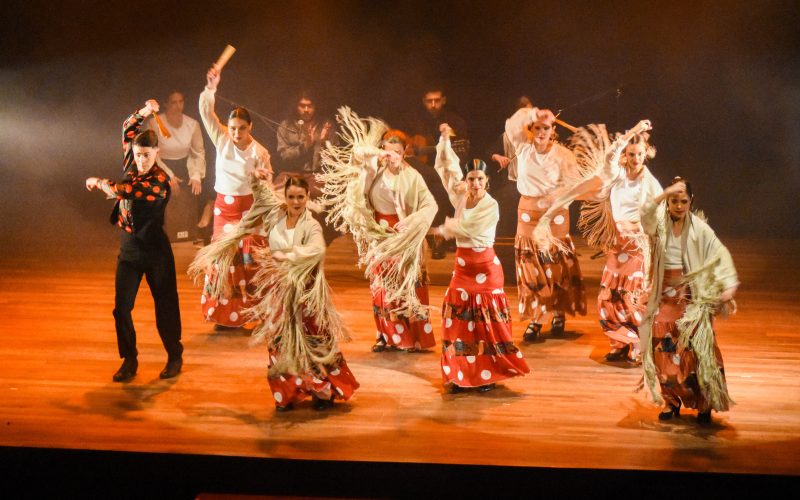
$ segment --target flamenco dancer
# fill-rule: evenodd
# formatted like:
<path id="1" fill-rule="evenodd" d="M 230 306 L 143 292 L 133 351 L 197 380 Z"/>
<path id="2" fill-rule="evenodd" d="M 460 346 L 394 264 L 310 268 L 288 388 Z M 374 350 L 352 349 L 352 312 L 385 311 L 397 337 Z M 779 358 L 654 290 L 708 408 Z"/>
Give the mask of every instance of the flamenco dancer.
<path id="1" fill-rule="evenodd" d="M 143 107 L 127 118 L 123 125 L 123 180 L 119 182 L 93 177 L 86 179 L 85 185 L 88 190 L 99 189 L 116 202 L 110 218 L 111 223 L 120 227 L 120 249 L 116 267 L 114 316 L 119 355 L 124 361 L 113 377 L 114 382 L 128 381 L 136 375 L 138 367 L 138 352 L 136 346 L 136 333 L 133 323 L 132 312 L 142 277 L 146 277 L 155 305 L 156 327 L 169 359 L 160 374 L 161 379 L 173 378 L 180 373 L 182 366 L 181 324 L 174 259 L 169 240 L 163 230 L 164 214 L 170 195 L 169 177 L 156 163 L 159 151 L 157 134 L 150 130 L 139 133 L 143 121 L 160 107 L 155 100 L 148 100 Z"/>
<path id="2" fill-rule="evenodd" d="M 648 201 L 643 210 L 642 221 L 646 232 L 654 237 L 653 256 L 653 286 L 644 322 L 640 328 L 641 340 L 644 349 L 643 364 L 645 380 L 655 401 L 663 404 L 658 420 L 669 420 L 680 415 L 680 406 L 697 410 L 697 422 L 703 424 L 711 423 L 711 411 L 727 411 L 733 403 L 727 390 L 722 358 L 713 327 L 713 317 L 719 313 L 725 314 L 736 309 L 733 299 L 739 284 L 736 271 L 730 253 L 716 236 L 701 214 L 692 212 L 693 195 L 690 183 L 676 176 L 671 185 L 660 195 Z"/>
<path id="3" fill-rule="evenodd" d="M 262 180 L 253 182 L 254 205 L 235 228 L 199 251 L 189 270 L 196 276 L 213 266 L 226 267 L 237 255 L 240 240 L 250 234 L 261 230 L 268 235 L 269 248 L 260 248 L 256 255 L 258 270 L 253 280 L 257 302 L 245 311 L 246 317 L 260 322 L 253 332 L 254 343 L 267 342 L 269 353 L 268 381 L 278 411 L 287 411 L 310 395 L 315 409 L 322 410 L 332 407 L 335 398 L 348 400 L 359 386 L 337 347 L 338 340 L 348 339 L 348 334 L 334 305 L 323 268 L 326 247 L 321 226 L 307 208 L 310 187 L 301 176 L 289 176 L 283 189 L 285 202 L 281 202 L 272 190 L 268 175 L 260 174 Z M 225 286 L 226 280 L 218 278 L 211 286 Z"/>
<path id="4" fill-rule="evenodd" d="M 214 205 L 213 239 L 218 239 L 232 230 L 250 208 L 253 202 L 253 195 L 249 179 L 257 170 L 260 176 L 271 178 L 272 172 L 269 152 L 252 137 L 252 120 L 248 111 L 240 107 L 233 109 L 228 117 L 227 126 L 222 124 L 214 111 L 216 91 L 220 82 L 221 71 L 214 65 L 207 72 L 207 84 L 199 99 L 199 110 L 204 126 L 216 149 L 215 171 L 216 175 L 214 189 L 217 193 Z M 205 319 L 214 322 L 219 326 L 234 328 L 243 326 L 246 322 L 241 312 L 247 305 L 251 289 L 248 285 L 256 271 L 252 255 L 255 248 L 266 245 L 264 238 L 256 234 L 241 239 L 239 252 L 229 268 L 214 268 L 206 283 L 219 279 L 214 274 L 219 273 L 231 281 L 231 286 L 223 287 L 227 295 L 217 295 L 212 291 L 219 291 L 220 287 L 205 286 L 200 300 Z"/>
<path id="5" fill-rule="evenodd" d="M 529 322 L 522 339 L 529 342 L 537 340 L 542 330 L 544 319 L 552 313 L 551 335 L 560 336 L 564 334 L 566 314 L 586 314 L 585 290 L 575 248 L 569 233 L 570 225 L 568 205 L 559 208 L 550 219 L 550 231 L 560 242 L 543 252 L 537 246 L 533 236 L 534 229 L 558 191 L 571 187 L 581 178 L 575 156 L 569 149 L 556 142 L 555 117 L 551 110 L 524 106 L 506 121 L 506 134 L 515 152 L 516 168 L 509 171 L 509 179 L 515 180 L 520 196 L 515 244 L 515 259 L 519 301 L 518 308 L 521 320 Z"/>
<path id="6" fill-rule="evenodd" d="M 424 264 L 425 237 L 437 210 L 437 205 L 419 172 L 402 159 L 408 141 L 406 135 L 398 130 L 391 130 L 381 121 L 373 118 L 361 119 L 347 107 L 339 109 L 341 146 L 327 145 L 323 153 L 324 170 L 319 176 L 329 213 L 327 220 L 341 232 L 351 232 L 357 245 L 360 265 L 365 265 L 373 300 L 373 311 L 377 332 L 373 352 L 382 352 L 391 348 L 411 352 L 434 347 L 435 341 L 427 307 L 429 302 L 426 270 Z"/>
<path id="7" fill-rule="evenodd" d="M 448 217 L 443 225 L 431 229 L 432 234 L 449 239 L 455 238 L 457 246 L 453 276 L 445 294 L 442 312 L 443 327 L 441 364 L 443 381 L 451 394 L 461 392 L 468 388 L 477 387 L 480 393 L 494 389 L 497 382 L 528 373 L 529 369 L 520 350 L 513 343 L 510 311 L 504 289 L 504 276 L 501 263 L 493 248 L 496 227 L 499 220 L 498 204 L 487 192 L 487 164 L 477 158 L 466 164 L 466 179 L 459 166 L 459 160 L 450 144 L 451 132 L 447 124 L 442 124 L 435 166 L 455 210 L 454 218 Z"/>
<path id="8" fill-rule="evenodd" d="M 638 329 L 642 322 L 648 297 L 648 272 L 651 255 L 650 239 L 642 227 L 640 213 L 647 201 L 661 194 L 661 186 L 645 165 L 645 160 L 655 156 L 655 150 L 648 142 L 650 126 L 649 120 L 643 120 L 611 143 L 602 125 L 578 129 L 571 139 L 572 145 L 579 162 L 583 162 L 591 173 L 568 192 L 557 199 L 541 218 L 534 235 L 538 245 L 559 245 L 559 240 L 550 233 L 550 225 L 559 209 L 576 199 L 589 200 L 584 202 L 578 224 L 590 246 L 602 249 L 607 255 L 607 261 L 601 276 L 598 307 L 601 329 L 609 337 L 611 348 L 604 360 L 611 361 L 627 361 L 635 365 L 641 363 Z"/>

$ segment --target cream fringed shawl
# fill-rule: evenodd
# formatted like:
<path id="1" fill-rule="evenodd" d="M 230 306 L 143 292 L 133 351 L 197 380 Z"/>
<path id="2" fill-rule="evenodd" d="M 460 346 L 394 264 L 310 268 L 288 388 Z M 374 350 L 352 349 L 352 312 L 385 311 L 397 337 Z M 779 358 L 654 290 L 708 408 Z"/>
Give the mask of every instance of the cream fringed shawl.
<path id="1" fill-rule="evenodd" d="M 728 393 L 724 379 L 716 360 L 712 319 L 719 309 L 719 298 L 722 292 L 738 284 L 738 277 L 729 251 L 719 240 L 700 214 L 688 213 L 680 239 L 684 269 L 688 271 L 681 280 L 689 286 L 691 298 L 682 317 L 676 322 L 679 333 L 678 344 L 685 348 L 690 346 L 698 359 L 697 376 L 701 390 L 713 409 L 720 411 L 727 410 L 734 403 Z M 648 304 L 647 313 L 639 331 L 643 353 L 644 382 L 648 387 L 655 402 L 662 403 L 653 357 L 652 329 L 659 307 L 664 285 L 663 280 L 666 247 L 671 225 L 669 217 L 657 217 L 658 213 L 665 213 L 664 203 L 657 205 L 651 199 L 646 205 L 642 213 L 644 227 L 649 234 L 656 237 L 653 260 L 653 288 Z"/>
<path id="2" fill-rule="evenodd" d="M 398 304 L 398 312 L 427 315 L 427 310 L 420 302 L 415 290 L 423 269 L 422 251 L 426 235 L 437 209 L 436 204 L 419 173 L 409 166 L 402 168 L 396 178 L 396 186 L 398 215 L 406 227 L 401 231 L 382 226 L 375 220 L 375 213 L 368 200 L 369 188 L 379 175 L 374 166 L 374 157 L 381 152 L 378 146 L 387 127 L 382 121 L 372 118 L 362 119 L 348 107 L 341 107 L 337 116 L 340 127 L 341 147 L 328 143 L 322 153 L 323 171 L 316 176 L 323 185 L 323 198 L 328 210 L 327 222 L 333 224 L 338 231 L 352 233 L 359 255 L 359 265 L 365 266 L 365 275 L 369 278 L 378 273 L 386 294 L 386 301 Z"/>
<path id="3" fill-rule="evenodd" d="M 615 183 L 624 173 L 624 168 L 619 165 L 619 159 L 628 142 L 621 139 L 611 142 L 604 125 L 593 124 L 578 129 L 570 140 L 570 146 L 577 159 L 581 176 L 575 179 L 572 185 L 566 185 L 555 194 L 555 199 L 550 208 L 541 218 L 534 232 L 534 237 L 540 248 L 562 248 L 563 243 L 552 235 L 549 225 L 554 213 L 576 200 L 584 200 L 576 226 L 586 239 L 589 246 L 607 251 L 614 245 L 617 238 L 617 228 L 613 218 L 610 200 L 610 192 Z M 647 200 L 660 194 L 662 190 L 659 183 L 645 166 L 643 172 L 642 189 L 640 195 L 640 210 Z M 645 256 L 646 266 L 649 265 L 650 245 L 649 238 L 640 232 L 629 235 L 637 247 Z"/>
<path id="4" fill-rule="evenodd" d="M 252 344 L 265 343 L 282 354 L 270 370 L 270 374 L 286 373 L 301 374 L 310 371 L 324 375 L 325 366 L 335 364 L 338 356 L 337 340 L 349 340 L 348 333 L 333 303 L 332 294 L 323 270 L 325 245 L 320 226 L 307 209 L 297 222 L 292 250 L 286 253 L 287 260 L 278 263 L 272 259 L 268 248 L 258 249 L 255 256 L 260 268 L 254 278 L 256 303 L 243 312 L 248 319 L 261 322 L 253 331 Z M 231 232 L 200 250 L 189 268 L 189 274 L 196 279 L 210 269 L 228 269 L 237 251 L 241 238 L 263 227 L 268 234 L 286 214 L 286 207 L 267 184 L 257 182 L 253 184 L 254 202 L 249 212 Z M 223 297 L 230 285 L 225 273 L 215 272 L 211 283 L 212 297 Z M 313 317 L 320 335 L 307 335 L 302 320 L 303 315 Z"/>

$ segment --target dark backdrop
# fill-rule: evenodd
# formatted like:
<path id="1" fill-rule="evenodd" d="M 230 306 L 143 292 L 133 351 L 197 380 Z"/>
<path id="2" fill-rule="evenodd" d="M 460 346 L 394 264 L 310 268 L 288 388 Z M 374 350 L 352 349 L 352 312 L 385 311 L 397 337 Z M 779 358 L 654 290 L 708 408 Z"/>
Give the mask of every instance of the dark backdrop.
<path id="1" fill-rule="evenodd" d="M 111 204 L 82 186 L 86 176 L 116 177 L 120 168 L 119 128 L 122 120 L 149 97 L 163 100 L 170 89 L 185 89 L 188 114 L 197 116 L 196 98 L 204 86 L 205 72 L 227 42 L 239 49 L 223 73 L 220 94 L 276 120 L 284 117 L 290 97 L 300 86 L 315 86 L 329 113 L 340 103 L 400 125 L 421 107 L 420 92 L 430 80 L 445 84 L 451 105 L 467 119 L 479 154 L 497 137 L 518 96 L 527 93 L 537 105 L 564 110 L 561 118 L 576 125 L 600 121 L 619 131 L 646 117 L 654 121 L 653 141 L 659 151 L 650 168 L 663 183 L 678 174 L 693 180 L 698 202 L 722 236 L 799 237 L 800 227 L 790 206 L 800 181 L 800 60 L 797 53 L 799 6 L 793 1 L 709 2 L 538 2 L 196 2 L 138 1 L 134 2 L 6 2 L 0 14 L 4 28 L 0 58 L 0 215 L 0 250 L 6 254 L 32 248 L 59 250 L 91 246 L 113 238 L 113 228 L 105 222 Z M 258 120 L 254 135 L 274 152 L 274 132 Z M 220 101 L 218 111 L 221 116 L 230 108 Z"/>

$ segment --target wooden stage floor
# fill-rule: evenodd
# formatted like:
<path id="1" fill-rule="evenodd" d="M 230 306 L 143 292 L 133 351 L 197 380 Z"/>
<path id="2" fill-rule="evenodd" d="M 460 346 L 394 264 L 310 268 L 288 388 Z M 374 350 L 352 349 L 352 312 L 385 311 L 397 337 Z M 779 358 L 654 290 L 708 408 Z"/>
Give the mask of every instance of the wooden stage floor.
<path id="1" fill-rule="evenodd" d="M 185 354 L 184 372 L 176 379 L 161 382 L 157 376 L 166 359 L 155 329 L 152 299 L 143 283 L 135 313 L 139 342 L 139 375 L 129 383 L 112 383 L 111 376 L 118 366 L 112 315 L 115 247 L 83 248 L 64 259 L 7 256 L 0 260 L 0 314 L 3 332 L 0 347 L 0 447 L 90 450 L 289 459 L 555 468 L 800 475 L 800 276 L 800 242 L 727 240 L 743 282 L 738 295 L 739 315 L 716 323 L 731 394 L 738 404 L 730 412 L 714 415 L 714 424 L 702 428 L 688 415 L 667 423 L 657 421 L 658 409 L 641 393 L 634 393 L 641 370 L 602 361 L 608 345 L 598 326 L 593 304 L 602 260 L 590 260 L 591 250 L 579 248 L 591 304 L 588 316 L 567 320 L 567 337 L 520 345 L 533 372 L 486 394 L 443 395 L 438 353 L 370 353 L 374 335 L 367 282 L 353 264 L 354 248 L 350 239 L 342 236 L 331 245 L 326 266 L 338 307 L 352 331 L 353 340 L 341 348 L 361 387 L 351 401 L 327 412 L 315 412 L 308 404 L 288 413 L 277 413 L 265 379 L 266 364 L 264 348 L 249 348 L 247 331 L 217 332 L 199 316 L 199 292 L 183 273 L 179 275 Z M 431 261 L 433 320 L 439 340 L 440 305 L 452 264 L 452 253 L 444 261 Z M 175 246 L 178 270 L 185 270 L 195 250 L 187 243 Z M 514 322 L 515 339 L 521 338 L 523 324 Z M 516 289 L 506 288 L 512 302 L 516 304 Z"/>

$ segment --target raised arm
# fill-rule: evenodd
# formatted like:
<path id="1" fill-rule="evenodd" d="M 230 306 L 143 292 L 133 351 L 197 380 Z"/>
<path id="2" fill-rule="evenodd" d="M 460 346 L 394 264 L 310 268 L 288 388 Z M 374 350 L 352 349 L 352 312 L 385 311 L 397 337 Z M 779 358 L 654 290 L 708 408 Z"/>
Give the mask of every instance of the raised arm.
<path id="1" fill-rule="evenodd" d="M 140 131 L 145 120 L 147 118 L 159 110 L 159 106 L 156 100 L 151 99 L 146 101 L 144 106 L 129 116 L 124 122 L 122 128 L 123 164 L 123 171 L 126 172 L 131 168 L 135 168 L 134 163 L 132 147 L 133 140 Z"/>
<path id="2" fill-rule="evenodd" d="M 463 174 L 460 167 L 460 160 L 452 148 L 450 138 L 451 134 L 451 130 L 447 124 L 441 124 L 440 129 L 441 135 L 438 143 L 436 147 L 436 157 L 434 167 L 441 180 L 443 185 L 454 208 L 458 208 L 460 202 L 466 193 L 466 189 L 463 183 Z"/>
<path id="3" fill-rule="evenodd" d="M 505 133 L 506 137 L 510 142 L 515 152 L 519 149 L 519 147 L 527 142 L 526 130 L 529 125 L 534 122 L 538 108 L 519 108 L 505 123 Z"/>
<path id="4" fill-rule="evenodd" d="M 221 74 L 216 68 L 212 67 L 207 71 L 207 84 L 199 98 L 199 112 L 206 130 L 215 146 L 218 146 L 227 135 L 227 129 L 220 121 L 214 110 L 215 106 L 215 94 L 220 80 Z"/>

